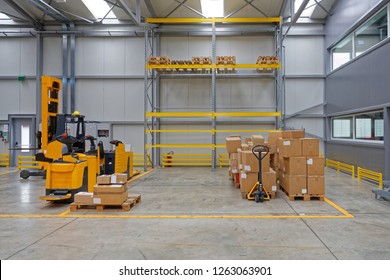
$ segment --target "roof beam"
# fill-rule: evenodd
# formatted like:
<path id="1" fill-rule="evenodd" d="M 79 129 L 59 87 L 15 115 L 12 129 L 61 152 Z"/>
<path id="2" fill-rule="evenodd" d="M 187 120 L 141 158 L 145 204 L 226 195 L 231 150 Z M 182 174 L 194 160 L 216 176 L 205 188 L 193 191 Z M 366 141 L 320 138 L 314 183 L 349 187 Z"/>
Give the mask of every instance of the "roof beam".
<path id="1" fill-rule="evenodd" d="M 252 5 L 252 1 L 246 0 L 244 1 L 246 2 L 256 10 L 262 14 L 266 17 L 269 17 L 269 15 L 268 15 L 264 12 L 258 8 L 253 4 Z"/>
<path id="2" fill-rule="evenodd" d="M 283 0 L 279 13 L 279 16 L 283 17 L 286 9 L 287 7 L 287 3 L 288 5 L 289 0 Z"/>
<path id="3" fill-rule="evenodd" d="M 117 0 L 117 2 L 124 11 L 136 25 L 140 25 L 140 14 L 136 15 L 132 12 L 130 8 L 127 4 L 125 0 Z M 137 0 L 137 6 L 139 5 L 139 1 L 141 0 Z M 139 12 L 139 10 L 137 7 L 137 12 Z"/>
<path id="4" fill-rule="evenodd" d="M 224 18 L 228 18 L 235 14 L 247 6 L 255 0 L 249 0 L 251 1 L 246 1 L 246 3 L 244 3 L 241 7 L 234 11 L 224 17 Z"/>
<path id="5" fill-rule="evenodd" d="M 206 18 L 202 13 L 191 7 L 186 4 L 183 3 L 187 1 L 182 1 L 182 2 L 178 0 L 175 0 L 175 2 L 180 3 L 180 4 L 188 9 L 193 12 L 204 18 Z"/>
<path id="6" fill-rule="evenodd" d="M 5 2 L 17 12 L 24 17 L 29 22 L 40 29 L 42 29 L 42 24 L 34 18 L 22 8 L 12 0 L 4 0 L 4 2 Z"/>
<path id="7" fill-rule="evenodd" d="M 152 17 L 156 18 L 157 17 L 158 17 L 150 1 L 151 0 L 144 0 L 144 2 L 148 9 Z"/>
<path id="8" fill-rule="evenodd" d="M 283 36 L 282 41 L 287 37 L 289 31 L 293 25 L 297 22 L 307 5 L 310 0 L 303 0 L 303 1 L 300 6 L 296 13 L 295 13 L 287 30 Z"/>
<path id="9" fill-rule="evenodd" d="M 71 23 L 71 20 L 59 11 L 47 3 L 42 0 L 30 0 L 31 3 L 36 7 L 50 16 L 56 20 L 62 23 Z"/>
<path id="10" fill-rule="evenodd" d="M 184 4 L 187 0 L 182 0 L 184 1 L 180 2 L 181 3 L 177 6 L 170 12 L 164 17 L 167 18 L 168 17 L 173 13 Z"/>
<path id="11" fill-rule="evenodd" d="M 317 5 L 328 15 L 330 15 L 330 12 L 326 9 L 325 8 L 321 3 L 323 1 L 320 1 L 314 0 Z"/>

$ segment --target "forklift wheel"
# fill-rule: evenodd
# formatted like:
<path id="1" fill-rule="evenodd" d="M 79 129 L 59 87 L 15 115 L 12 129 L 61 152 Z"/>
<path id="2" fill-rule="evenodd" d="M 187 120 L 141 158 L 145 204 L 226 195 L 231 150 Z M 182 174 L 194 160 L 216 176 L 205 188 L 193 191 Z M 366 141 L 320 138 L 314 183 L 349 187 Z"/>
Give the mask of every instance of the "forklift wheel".
<path id="1" fill-rule="evenodd" d="M 255 202 L 258 203 L 260 202 L 260 197 L 257 193 L 255 196 Z"/>
<path id="2" fill-rule="evenodd" d="M 29 170 L 22 170 L 20 173 L 20 177 L 23 179 L 28 179 L 30 175 L 30 174 Z"/>
<path id="3" fill-rule="evenodd" d="M 264 195 L 261 195 L 260 198 L 260 202 L 264 202 Z"/>

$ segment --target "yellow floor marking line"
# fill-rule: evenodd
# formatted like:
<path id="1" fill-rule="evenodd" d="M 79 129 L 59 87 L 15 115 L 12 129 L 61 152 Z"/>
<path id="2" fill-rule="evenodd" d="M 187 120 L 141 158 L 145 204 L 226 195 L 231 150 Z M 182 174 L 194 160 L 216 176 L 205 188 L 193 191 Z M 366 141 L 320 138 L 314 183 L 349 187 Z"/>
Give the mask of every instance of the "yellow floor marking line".
<path id="1" fill-rule="evenodd" d="M 151 169 L 141 174 L 136 176 L 137 177 L 131 178 L 131 179 L 127 181 L 129 183 L 142 177 L 148 174 L 157 169 L 158 168 L 154 168 L 152 169 Z"/>
<path id="2" fill-rule="evenodd" d="M 69 210 L 66 211 L 60 214 L 0 214 L 0 218 L 80 218 L 103 219 L 337 219 L 354 218 L 354 216 L 338 205 L 325 197 L 325 202 L 326 202 L 344 215 L 303 215 L 305 214 L 297 215 L 214 215 L 146 215 L 117 215 L 97 214 L 93 215 L 89 214 L 73 214 L 67 215 Z"/>
<path id="3" fill-rule="evenodd" d="M 2 175 L 4 175 L 17 172 L 20 170 L 12 170 L 14 171 L 3 172 L 5 173 L 0 173 L 0 177 Z"/>
<path id="4" fill-rule="evenodd" d="M 59 214 L 58 216 L 64 216 L 70 213 L 70 209 L 69 209 L 65 211 L 64 212 Z"/>

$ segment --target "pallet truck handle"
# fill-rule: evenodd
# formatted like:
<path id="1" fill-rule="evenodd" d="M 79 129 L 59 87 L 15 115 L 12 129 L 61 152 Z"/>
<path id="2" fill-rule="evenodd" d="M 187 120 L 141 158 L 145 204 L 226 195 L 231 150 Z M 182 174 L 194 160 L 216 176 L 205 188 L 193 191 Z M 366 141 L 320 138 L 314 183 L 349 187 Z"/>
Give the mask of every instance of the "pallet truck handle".
<path id="1" fill-rule="evenodd" d="M 256 158 L 260 160 L 259 155 L 260 157 L 261 155 L 261 159 L 265 158 L 269 152 L 269 147 L 265 145 L 257 145 L 252 148 L 252 152 Z M 266 153 L 263 157 L 262 154 L 264 152 Z M 259 156 L 257 155 L 258 152 Z"/>

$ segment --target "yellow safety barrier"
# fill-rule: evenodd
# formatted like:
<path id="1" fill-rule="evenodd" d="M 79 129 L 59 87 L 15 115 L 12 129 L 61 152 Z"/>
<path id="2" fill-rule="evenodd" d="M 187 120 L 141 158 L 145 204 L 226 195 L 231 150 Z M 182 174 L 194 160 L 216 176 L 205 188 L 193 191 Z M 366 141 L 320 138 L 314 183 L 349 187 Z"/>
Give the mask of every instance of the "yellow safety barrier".
<path id="1" fill-rule="evenodd" d="M 378 182 L 380 190 L 381 189 L 383 188 L 383 177 L 382 173 L 372 171 L 358 167 L 358 180 L 360 181 L 365 178 L 366 179 L 367 179 Z"/>
<path id="2" fill-rule="evenodd" d="M 281 118 L 281 112 L 145 112 L 146 118 L 154 117 L 158 118 L 171 117 L 202 117 L 213 118 L 213 119 L 217 117 L 277 117 Z"/>
<path id="3" fill-rule="evenodd" d="M 229 166 L 229 154 L 225 153 L 227 154 L 219 154 L 219 167 L 222 168 L 224 166 Z"/>
<path id="4" fill-rule="evenodd" d="M 35 156 L 18 156 L 18 170 L 25 169 L 40 169 L 40 163 L 37 161 L 35 161 Z"/>
<path id="5" fill-rule="evenodd" d="M 356 177 L 355 176 L 355 167 L 352 165 L 351 165 L 337 161 L 326 159 L 326 167 L 332 168 L 337 170 L 337 172 L 338 172 L 342 171 L 346 173 L 350 173 L 352 178 Z"/>
<path id="6" fill-rule="evenodd" d="M 133 166 L 138 166 L 136 167 L 144 166 L 144 154 L 133 154 Z M 150 167 L 151 165 L 151 161 L 150 154 L 147 154 L 147 167 Z"/>
<path id="7" fill-rule="evenodd" d="M 212 166 L 212 155 L 210 154 L 162 154 L 162 168 L 166 167 L 175 166 Z"/>
<path id="8" fill-rule="evenodd" d="M 0 154 L 0 166 L 9 167 L 9 155 L 7 154 Z"/>

